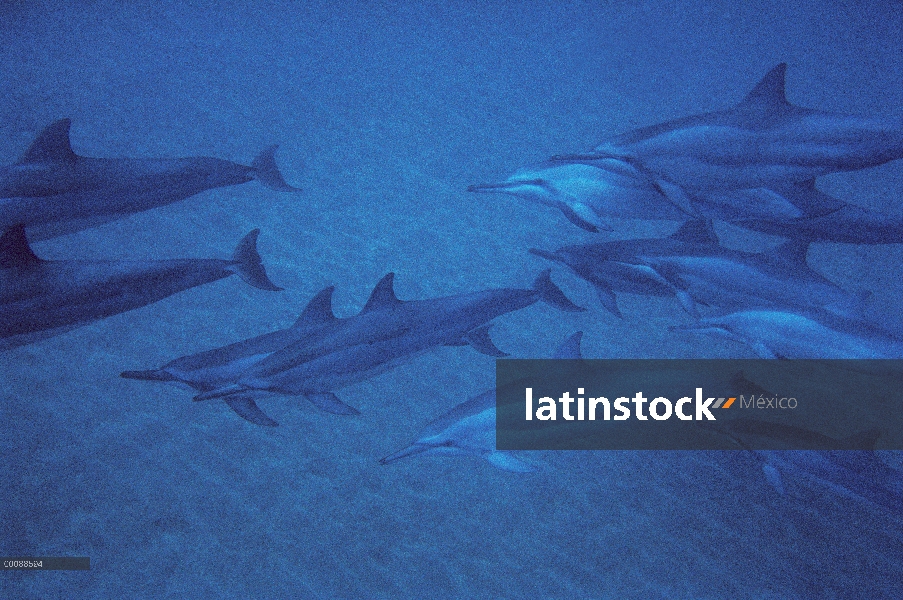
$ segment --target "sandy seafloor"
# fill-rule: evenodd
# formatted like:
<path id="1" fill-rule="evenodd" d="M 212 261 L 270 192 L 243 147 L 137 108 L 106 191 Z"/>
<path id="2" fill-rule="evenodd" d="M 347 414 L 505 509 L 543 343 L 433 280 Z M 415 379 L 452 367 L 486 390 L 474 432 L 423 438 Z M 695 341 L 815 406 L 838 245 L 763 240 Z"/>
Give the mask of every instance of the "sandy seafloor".
<path id="1" fill-rule="evenodd" d="M 60 117 L 72 117 L 72 146 L 82 155 L 150 157 L 207 155 L 248 163 L 265 145 L 279 142 L 278 160 L 287 179 L 305 189 L 300 195 L 274 193 L 255 182 L 218 190 L 93 229 L 33 245 L 42 258 L 122 258 L 227 257 L 243 233 L 261 227 L 260 249 L 272 279 L 287 289 L 275 295 L 228 279 L 0 356 L 0 555 L 90 556 L 90 572 L 0 573 L 0 598 L 903 598 L 903 516 L 803 478 L 787 478 L 784 497 L 765 482 L 757 462 L 743 453 L 538 453 L 525 457 L 541 468 L 533 474 L 502 473 L 478 458 L 418 457 L 381 467 L 378 459 L 408 444 L 427 421 L 494 384 L 494 360 L 469 348 L 444 348 L 338 394 L 363 412 L 358 418 L 324 414 L 298 398 L 275 397 L 259 403 L 282 427 L 255 428 L 219 402 L 192 403 L 190 391 L 118 378 L 121 370 L 156 368 L 171 359 L 288 326 L 316 291 L 333 284 L 338 315 L 355 315 L 382 274 L 394 270 L 400 298 L 421 299 L 497 287 L 525 287 L 546 264 L 526 249 L 673 231 L 675 225 L 621 222 L 615 234 L 591 235 L 574 227 L 555 211 L 514 199 L 466 194 L 468 184 L 502 180 L 517 168 L 553 154 L 590 148 L 606 136 L 671 118 L 732 106 L 775 64 L 788 61 L 788 97 L 798 105 L 834 111 L 899 117 L 903 111 L 903 4 L 886 2 L 438 2 L 434 3 L 308 2 L 4 2 L 0 10 L 0 160 L 14 163 L 41 128 Z M 589 312 L 574 316 L 540 304 L 499 319 L 491 334 L 499 347 L 519 357 L 546 357 L 566 335 L 582 329 L 586 357 L 751 357 L 741 346 L 671 333 L 667 326 L 689 320 L 675 300 L 622 296 L 623 321 L 603 311 L 588 285 L 556 267 L 552 277 Z M 889 325 L 900 323 L 901 246 L 819 245 L 809 253 L 812 266 L 845 287 L 874 290 L 869 313 Z M 854 203 L 899 214 L 903 180 L 900 162 L 820 180 L 822 189 Z M 729 245 L 762 248 L 775 240 L 718 228 Z"/>

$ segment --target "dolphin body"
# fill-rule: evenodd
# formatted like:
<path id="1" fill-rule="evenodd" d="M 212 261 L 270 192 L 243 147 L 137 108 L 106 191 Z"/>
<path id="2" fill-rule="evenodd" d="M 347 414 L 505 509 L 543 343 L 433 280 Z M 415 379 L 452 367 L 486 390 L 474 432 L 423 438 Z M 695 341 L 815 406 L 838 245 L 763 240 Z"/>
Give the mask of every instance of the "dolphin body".
<path id="1" fill-rule="evenodd" d="M 694 197 L 724 190 L 748 190 L 781 188 L 790 184 L 809 185 L 815 178 L 829 173 L 873 167 L 903 157 L 903 128 L 899 122 L 887 119 L 836 114 L 795 106 L 787 101 L 785 93 L 786 63 L 781 63 L 768 72 L 740 104 L 728 110 L 691 116 L 636 130 L 606 140 L 589 153 L 575 156 L 554 157 L 559 160 L 621 159 L 647 174 L 674 202 L 683 207 L 682 192 Z"/>
<path id="2" fill-rule="evenodd" d="M 757 438 L 793 445 L 802 444 L 809 447 L 832 448 L 828 450 L 749 450 L 759 462 L 766 481 L 782 496 L 786 495 L 785 476 L 828 489 L 845 496 L 870 502 L 898 514 L 903 503 L 903 475 L 885 464 L 875 453 L 875 445 L 881 434 L 880 429 L 869 429 L 842 439 L 834 439 L 818 432 L 777 423 L 742 418 L 725 422 L 723 426 L 699 423 L 707 428 L 721 430 L 743 448 L 748 449 Z"/>
<path id="3" fill-rule="evenodd" d="M 504 314 L 532 305 L 541 299 L 562 310 L 575 312 L 584 310 L 570 302 L 551 280 L 548 269 L 537 278 L 532 289 L 497 289 L 421 301 L 400 301 L 395 294 L 393 287 L 394 274 L 389 273 L 377 284 L 364 308 L 359 314 L 342 321 L 324 334 L 301 340 L 271 354 L 250 367 L 229 385 L 197 395 L 194 400 L 227 398 L 253 391 L 305 396 L 316 406 L 335 412 L 356 413 L 335 396 L 334 390 L 359 382 L 404 363 L 437 346 L 472 346 L 479 351 L 494 357 L 507 356 L 493 344 L 487 332 L 493 319 Z"/>
<path id="4" fill-rule="evenodd" d="M 847 318 L 824 312 L 795 312 L 762 309 L 742 311 L 722 316 L 702 319 L 695 324 L 672 327 L 672 330 L 717 336 L 747 344 L 760 358 L 813 359 L 903 359 L 903 340 L 892 334 L 864 320 Z"/>
<path id="5" fill-rule="evenodd" d="M 782 496 L 786 495 L 785 477 L 800 480 L 817 487 L 825 488 L 858 501 L 867 501 L 882 508 L 899 517 L 903 498 L 903 475 L 883 462 L 873 450 L 834 450 L 830 451 L 800 450 L 794 451 L 754 451 L 760 462 L 765 479 Z"/>
<path id="6" fill-rule="evenodd" d="M 687 221 L 669 238 L 624 240 L 584 245 L 566 246 L 553 253 L 532 249 L 532 253 L 564 264 L 594 286 L 603 305 L 610 311 L 619 316 L 615 293 L 624 292 L 655 296 L 676 296 L 688 313 L 698 317 L 698 304 L 729 312 L 756 307 L 823 309 L 849 316 L 861 316 L 861 298 L 846 292 L 811 269 L 806 262 L 807 242 L 789 242 L 767 253 L 751 253 L 728 249 L 721 246 L 710 221 Z"/>
<path id="7" fill-rule="evenodd" d="M 153 381 L 174 382 L 184 384 L 202 393 L 209 392 L 230 384 L 239 378 L 243 372 L 272 354 L 290 345 L 323 337 L 332 333 L 345 321 L 336 317 L 332 309 L 332 296 L 335 288 L 331 286 L 324 289 L 313 298 L 293 325 L 286 329 L 268 333 L 246 340 L 173 360 L 158 369 L 143 371 L 126 371 L 121 374 L 122 378 Z M 256 404 L 255 399 L 259 392 L 236 393 L 225 398 L 226 403 L 240 416 L 252 423 L 264 426 L 278 426 L 277 422 L 265 414 Z M 355 414 L 358 412 L 347 405 L 321 404 L 319 408 L 341 414 Z"/>
<path id="8" fill-rule="evenodd" d="M 71 120 L 63 119 L 46 127 L 34 141 L 18 163 L 0 168 L 0 229 L 5 230 L 23 222 L 30 239 L 41 240 L 85 229 L 135 213 L 175 202 L 209 189 L 240 184 L 256 179 L 271 189 L 282 191 L 298 191 L 287 184 L 278 170 L 274 157 L 277 146 L 268 147 L 248 166 L 210 157 L 198 157 L 167 159 L 95 158 L 76 155 L 72 150 L 69 135 Z"/>
<path id="9" fill-rule="evenodd" d="M 492 389 L 461 403 L 429 424 L 421 433 L 416 441 L 407 447 L 378 461 L 384 465 L 415 455 L 473 455 L 482 457 L 499 469 L 515 472 L 530 472 L 536 469 L 532 466 L 518 459 L 508 452 L 496 450 L 496 391 Z M 556 359 L 582 359 L 580 344 L 583 332 L 577 332 L 565 341 L 552 357 Z"/>
<path id="10" fill-rule="evenodd" d="M 146 261 L 46 261 L 39 258 L 31 250 L 22 224 L 6 231 L 0 238 L 0 349 L 5 350 L 59 334 L 88 323 L 150 304 L 181 291 L 222 279 L 236 273 L 252 286 L 267 290 L 281 290 L 268 279 L 256 248 L 257 230 L 252 231 L 239 242 L 231 260 L 209 259 L 189 259 Z"/>
<path id="11" fill-rule="evenodd" d="M 601 159 L 590 163 L 570 162 L 546 162 L 520 169 L 504 182 L 469 186 L 468 191 L 478 193 L 507 194 L 560 210 L 570 222 L 587 231 L 595 232 L 612 230 L 609 219 L 618 218 L 635 218 L 669 220 L 685 220 L 687 215 L 675 206 L 639 171 L 623 161 L 614 159 Z"/>
<path id="12" fill-rule="evenodd" d="M 819 242 L 846 243 L 871 245 L 882 244 L 903 243 L 903 216 L 886 214 L 851 205 L 845 205 L 835 211 L 821 215 L 809 215 L 788 219 L 760 218 L 749 218 L 733 221 L 733 224 L 751 230 L 792 239 Z"/>

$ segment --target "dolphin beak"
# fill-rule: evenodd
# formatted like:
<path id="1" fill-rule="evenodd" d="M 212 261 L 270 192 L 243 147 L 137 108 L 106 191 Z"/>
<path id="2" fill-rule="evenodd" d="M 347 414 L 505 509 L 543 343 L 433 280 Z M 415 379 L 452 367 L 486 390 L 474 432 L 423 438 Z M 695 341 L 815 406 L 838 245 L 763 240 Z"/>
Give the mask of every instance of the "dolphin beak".
<path id="1" fill-rule="evenodd" d="M 175 381 L 176 377 L 165 371 L 161 370 L 147 370 L 145 371 L 126 371 L 121 373 L 120 376 L 127 379 L 146 380 L 155 381 Z"/>
<path id="2" fill-rule="evenodd" d="M 493 183 L 472 185 L 468 186 L 467 191 L 474 193 L 488 193 L 505 192 L 522 184 L 519 182 L 506 182 L 504 183 Z"/>
<path id="3" fill-rule="evenodd" d="M 434 447 L 429 445 L 415 443 L 400 451 L 378 460 L 380 464 L 385 465 L 406 457 L 413 456 L 425 452 Z"/>

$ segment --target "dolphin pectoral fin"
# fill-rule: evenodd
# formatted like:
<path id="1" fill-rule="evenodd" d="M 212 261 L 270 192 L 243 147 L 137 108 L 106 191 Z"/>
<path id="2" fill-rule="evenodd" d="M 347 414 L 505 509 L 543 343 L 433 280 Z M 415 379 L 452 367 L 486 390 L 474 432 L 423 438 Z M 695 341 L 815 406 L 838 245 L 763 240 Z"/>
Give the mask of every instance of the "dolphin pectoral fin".
<path id="1" fill-rule="evenodd" d="M 312 404 L 323 411 L 333 414 L 344 415 L 357 415 L 361 414 L 358 410 L 344 403 L 332 392 L 324 392 L 320 393 L 309 393 L 305 395 Z"/>
<path id="2" fill-rule="evenodd" d="M 670 182 L 661 178 L 651 177 L 651 181 L 658 191 L 669 201 L 680 210 L 695 220 L 705 218 L 699 213 L 692 200 L 683 189 L 678 185 Z"/>
<path id="3" fill-rule="evenodd" d="M 478 351 L 484 354 L 495 357 L 505 357 L 510 355 L 502 351 L 495 346 L 490 337 L 488 332 L 490 325 L 484 325 L 465 334 L 464 338 L 468 344 Z"/>
<path id="4" fill-rule="evenodd" d="M 764 359 L 769 359 L 773 360 L 781 358 L 781 357 L 765 344 L 760 341 L 756 341 L 750 343 L 754 352 Z"/>
<path id="5" fill-rule="evenodd" d="M 595 225 L 584 218 L 568 204 L 562 201 L 558 201 L 555 205 L 564 215 L 569 221 L 578 227 L 592 233 L 599 233 L 600 229 Z"/>
<path id="6" fill-rule="evenodd" d="M 275 161 L 275 155 L 278 145 L 272 145 L 261 152 L 254 160 L 251 165 L 253 170 L 254 177 L 264 185 L 273 190 L 283 192 L 298 192 L 302 189 L 291 186 L 287 183 L 280 172 Z"/>
<path id="7" fill-rule="evenodd" d="M 379 463 L 383 465 L 389 464 L 403 458 L 423 453 L 434 447 L 426 444 L 415 443 L 395 453 L 380 459 Z"/>
<path id="8" fill-rule="evenodd" d="M 165 382 L 178 380 L 177 378 L 168 372 L 159 369 L 157 370 L 133 371 L 126 371 L 121 373 L 119 377 L 130 379 L 152 381 L 163 381 Z"/>
<path id="9" fill-rule="evenodd" d="M 686 312 L 698 320 L 700 316 L 696 303 L 692 297 L 687 291 L 675 288 L 675 294 L 681 305 Z"/>
<path id="10" fill-rule="evenodd" d="M 266 271 L 256 247 L 257 239 L 261 230 L 255 229 L 250 232 L 239 242 L 232 256 L 233 269 L 245 282 L 254 287 L 269 291 L 280 291 L 284 289 L 275 285 L 268 277 Z"/>
<path id="11" fill-rule="evenodd" d="M 561 290 L 552 281 L 550 277 L 551 269 L 547 269 L 540 274 L 534 282 L 533 289 L 538 292 L 543 300 L 552 306 L 566 312 L 584 312 L 586 309 L 575 304 L 568 299 Z"/>
<path id="12" fill-rule="evenodd" d="M 526 473 L 535 471 L 536 468 L 516 458 L 507 452 L 501 451 L 488 452 L 486 456 L 487 461 L 496 468 L 510 472 Z"/>
<path id="13" fill-rule="evenodd" d="M 271 427 L 280 425 L 278 423 L 266 415 L 256 404 L 250 395 L 237 394 L 223 399 L 229 407 L 237 414 L 248 422 L 258 425 Z"/>
<path id="14" fill-rule="evenodd" d="M 242 392 L 246 392 L 247 388 L 238 384 L 231 384 L 229 385 L 212 390 L 204 392 L 193 397 L 193 401 L 202 401 L 221 398 Z"/>
<path id="15" fill-rule="evenodd" d="M 613 289 L 607 286 L 599 284 L 594 284 L 597 294 L 598 299 L 604 308 L 619 318 L 624 318 L 617 304 L 617 299 Z"/>
<path id="16" fill-rule="evenodd" d="M 769 484 L 782 496 L 786 494 L 784 485 L 779 471 L 771 464 L 766 463 L 762 465 L 762 470 L 765 477 Z"/>

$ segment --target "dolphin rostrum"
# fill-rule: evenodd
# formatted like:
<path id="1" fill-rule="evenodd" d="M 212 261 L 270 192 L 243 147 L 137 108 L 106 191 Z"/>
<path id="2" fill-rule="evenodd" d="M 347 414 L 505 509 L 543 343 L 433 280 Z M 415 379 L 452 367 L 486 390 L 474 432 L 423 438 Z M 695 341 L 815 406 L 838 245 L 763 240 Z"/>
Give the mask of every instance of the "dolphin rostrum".
<path id="1" fill-rule="evenodd" d="M 517 472 L 529 472 L 535 470 L 532 466 L 516 458 L 508 452 L 496 450 L 496 390 L 489 390 L 458 405 L 428 425 L 421 433 L 416 441 L 402 450 L 383 458 L 379 462 L 385 465 L 400 459 L 416 455 L 474 455 L 484 457 L 494 466 L 503 470 Z M 582 359 L 580 344 L 583 332 L 577 332 L 565 341 L 552 357 L 558 359 Z"/>
<path id="2" fill-rule="evenodd" d="M 377 284 L 364 308 L 359 314 L 344 320 L 324 333 L 307 337 L 267 356 L 247 369 L 230 384 L 196 395 L 195 400 L 226 398 L 255 391 L 304 396 L 318 407 L 329 412 L 349 414 L 356 412 L 338 399 L 333 391 L 386 371 L 438 346 L 457 346 L 470 345 L 480 352 L 496 357 L 507 356 L 494 345 L 488 333 L 492 321 L 501 315 L 524 308 L 542 300 L 564 311 L 580 311 L 585 310 L 570 302 L 551 280 L 548 269 L 537 278 L 532 289 L 497 289 L 426 300 L 404 301 L 398 299 L 393 288 L 394 274 L 389 273 Z"/>
<path id="3" fill-rule="evenodd" d="M 240 184 L 256 179 L 271 189 L 282 191 L 298 191 L 285 182 L 276 165 L 274 157 L 277 146 L 268 147 L 248 166 L 216 158 L 198 157 L 166 159 L 98 158 L 79 156 L 72 150 L 69 137 L 70 119 L 62 119 L 46 127 L 34 141 L 18 163 L 0 168 L 0 231 L 24 223 L 30 239 L 41 240 L 84 229 L 138 212 L 179 201 L 209 189 Z"/>
<path id="4" fill-rule="evenodd" d="M 187 259 L 144 261 L 48 261 L 38 258 L 31 249 L 25 234 L 24 226 L 20 224 L 7 230 L 0 239 L 0 351 L 56 335 L 91 322 L 153 303 L 181 291 L 237 274 L 250 285 L 266 290 L 280 291 L 268 278 L 256 248 L 256 242 L 259 230 L 253 230 L 240 241 L 231 260 L 211 259 Z"/>

